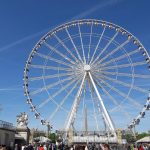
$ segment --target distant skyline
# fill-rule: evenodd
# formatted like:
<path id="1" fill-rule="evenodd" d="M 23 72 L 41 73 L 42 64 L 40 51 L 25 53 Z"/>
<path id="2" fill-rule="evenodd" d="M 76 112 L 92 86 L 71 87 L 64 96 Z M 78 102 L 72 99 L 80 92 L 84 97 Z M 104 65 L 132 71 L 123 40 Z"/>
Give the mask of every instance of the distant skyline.
<path id="1" fill-rule="evenodd" d="M 62 1 L 58 0 L 52 1 L 47 0 L 43 1 L 42 0 L 36 1 L 37 0 L 18 1 L 20 0 L 8 1 L 0 1 L 0 65 L 1 70 L 0 77 L 0 107 L 3 109 L 0 112 L 0 120 L 4 120 L 12 123 L 16 126 L 16 116 L 22 112 L 27 112 L 29 115 L 29 127 L 41 128 L 39 120 L 36 121 L 33 114 L 30 111 L 28 107 L 22 86 L 23 84 L 23 70 L 27 59 L 29 54 L 34 46 L 42 36 L 46 34 L 50 30 L 59 25 L 66 22 L 78 19 L 89 18 L 104 20 L 114 23 L 121 26 L 126 29 L 138 38 L 142 43 L 150 54 L 150 28 L 150 16 L 149 18 L 150 10 L 150 1 L 134 0 L 133 1 L 127 0 L 101 0 L 89 1 L 85 0 L 81 1 L 80 0 L 72 1 L 66 0 Z M 142 119 L 138 129 L 142 130 L 141 131 L 150 129 L 148 125 L 150 122 L 150 110 L 144 119 Z M 145 85 L 150 87 L 150 82 Z"/>

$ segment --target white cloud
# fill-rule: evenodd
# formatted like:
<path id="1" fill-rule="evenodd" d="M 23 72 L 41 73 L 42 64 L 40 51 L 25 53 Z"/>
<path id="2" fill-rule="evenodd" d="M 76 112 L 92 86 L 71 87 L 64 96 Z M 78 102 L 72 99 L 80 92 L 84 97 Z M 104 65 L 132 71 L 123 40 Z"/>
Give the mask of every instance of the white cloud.
<path id="1" fill-rule="evenodd" d="M 123 1 L 124 0 L 107 0 L 109 1 L 104 1 L 101 3 L 100 3 L 97 5 L 88 10 L 87 10 L 84 12 L 73 17 L 69 20 L 66 21 L 66 22 L 78 19 L 81 19 L 88 16 L 89 15 L 97 11 L 106 7 L 115 5 Z M 5 50 L 9 49 L 13 47 L 26 41 L 34 38 L 45 33 L 46 33 L 46 30 L 47 32 L 49 28 L 48 28 L 46 29 L 45 29 L 41 31 L 30 35 L 23 38 L 12 43 L 8 44 L 5 46 L 0 48 L 0 52 L 4 51 Z M 52 26 L 51 28 L 53 28 Z"/>

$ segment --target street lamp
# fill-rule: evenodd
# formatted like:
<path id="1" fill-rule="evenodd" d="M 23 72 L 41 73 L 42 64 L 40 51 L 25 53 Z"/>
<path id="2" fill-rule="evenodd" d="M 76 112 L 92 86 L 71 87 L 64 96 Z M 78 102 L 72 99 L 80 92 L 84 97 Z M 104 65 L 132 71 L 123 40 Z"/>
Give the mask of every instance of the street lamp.
<path id="1" fill-rule="evenodd" d="M 47 126 L 47 138 L 51 132 L 52 127 L 48 121 Z"/>

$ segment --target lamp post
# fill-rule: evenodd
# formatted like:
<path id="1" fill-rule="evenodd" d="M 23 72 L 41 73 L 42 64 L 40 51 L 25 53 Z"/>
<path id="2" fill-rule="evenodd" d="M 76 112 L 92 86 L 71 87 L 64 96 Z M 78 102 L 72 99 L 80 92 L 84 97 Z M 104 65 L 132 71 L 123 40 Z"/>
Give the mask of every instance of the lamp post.
<path id="1" fill-rule="evenodd" d="M 47 126 L 47 138 L 51 132 L 52 127 L 48 121 Z"/>
<path id="2" fill-rule="evenodd" d="M 149 137 L 149 142 L 150 140 L 150 130 L 148 131 Z"/>

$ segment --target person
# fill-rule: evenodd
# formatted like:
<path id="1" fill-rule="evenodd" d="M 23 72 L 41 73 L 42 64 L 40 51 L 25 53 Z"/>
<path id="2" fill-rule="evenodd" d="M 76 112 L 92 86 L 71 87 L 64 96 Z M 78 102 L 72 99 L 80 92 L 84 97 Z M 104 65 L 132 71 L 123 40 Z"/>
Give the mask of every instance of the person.
<path id="1" fill-rule="evenodd" d="M 15 146 L 14 150 L 18 150 L 18 144 L 15 144 Z"/>
<path id="2" fill-rule="evenodd" d="M 33 144 L 29 143 L 28 148 L 28 150 L 34 150 L 32 145 Z"/>
<path id="3" fill-rule="evenodd" d="M 43 145 L 40 145 L 40 146 L 39 150 L 44 150 Z"/>
<path id="4" fill-rule="evenodd" d="M 139 150 L 144 150 L 142 143 L 139 147 Z"/>
<path id="5" fill-rule="evenodd" d="M 24 150 L 25 145 L 22 145 L 21 148 L 21 150 Z"/>
<path id="6" fill-rule="evenodd" d="M 134 144 L 133 146 L 134 150 L 138 150 L 138 149 Z"/>
<path id="7" fill-rule="evenodd" d="M 100 144 L 101 149 L 104 150 L 111 150 L 108 144 Z"/>
<path id="8" fill-rule="evenodd" d="M 100 149 L 98 144 L 96 144 L 95 148 L 96 146 L 96 150 L 99 150 Z"/>
<path id="9" fill-rule="evenodd" d="M 85 150 L 88 150 L 87 144 L 85 147 Z"/>
<path id="10" fill-rule="evenodd" d="M 43 148 L 45 149 L 43 150 L 47 150 L 47 148 L 45 144 Z"/>
<path id="11" fill-rule="evenodd" d="M 2 150 L 6 150 L 6 145 L 2 145 Z"/>
<path id="12" fill-rule="evenodd" d="M 148 150 L 148 149 L 147 145 L 145 145 L 143 146 L 144 150 Z"/>
<path id="13" fill-rule="evenodd" d="M 131 150 L 131 146 L 129 144 L 127 147 L 127 150 Z"/>
<path id="14" fill-rule="evenodd" d="M 0 150 L 2 150 L 2 145 L 0 145 Z"/>

